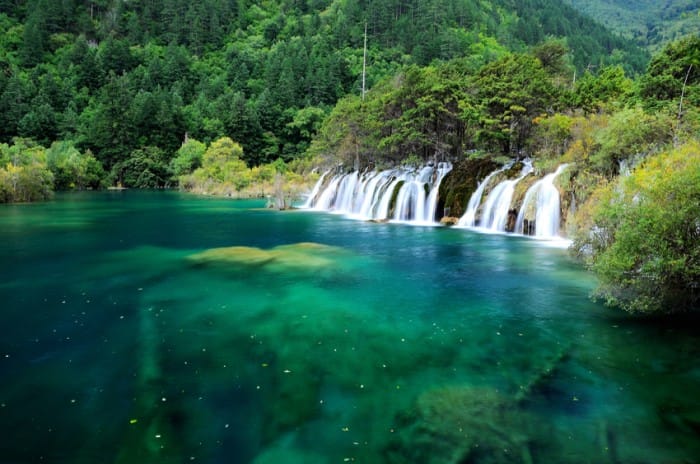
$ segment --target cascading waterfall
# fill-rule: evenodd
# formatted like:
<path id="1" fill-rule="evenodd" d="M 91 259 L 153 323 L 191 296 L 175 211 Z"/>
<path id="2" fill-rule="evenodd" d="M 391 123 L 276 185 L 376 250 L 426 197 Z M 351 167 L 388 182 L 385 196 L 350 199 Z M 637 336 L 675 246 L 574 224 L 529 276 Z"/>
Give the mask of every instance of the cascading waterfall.
<path id="1" fill-rule="evenodd" d="M 480 206 L 484 191 L 490 180 L 497 174 L 506 169 L 506 166 L 489 174 L 478 186 L 475 192 L 471 196 L 465 214 L 460 219 L 456 225 L 460 227 L 476 227 L 476 214 L 479 207 Z"/>
<path id="2" fill-rule="evenodd" d="M 313 200 L 318 194 L 320 189 L 323 184 L 326 177 L 331 171 L 327 171 L 322 174 L 312 190 L 312 191 L 308 197 L 302 208 L 310 208 Z"/>
<path id="3" fill-rule="evenodd" d="M 559 236 L 560 216 L 560 195 L 558 190 L 554 185 L 554 180 L 568 166 L 565 164 L 558 167 L 556 171 L 545 176 L 530 187 L 526 193 L 523 203 L 517 218 L 515 232 L 542 238 L 555 238 Z"/>
<path id="4" fill-rule="evenodd" d="M 438 196 L 439 191 L 439 187 L 443 179 L 452 169 L 452 165 L 448 163 L 440 163 L 438 166 L 438 171 L 437 175 L 436 186 L 432 188 L 428 196 L 427 205 L 427 210 L 425 216 L 425 221 L 433 221 L 435 217 L 436 213 Z"/>
<path id="5" fill-rule="evenodd" d="M 526 176 L 532 172 L 533 168 L 530 162 L 525 162 L 522 170 L 518 178 L 510 180 L 501 181 L 489 194 L 484 205 L 479 227 L 498 232 L 505 232 L 512 199 L 516 184 Z"/>
<path id="6" fill-rule="evenodd" d="M 328 210 L 334 205 L 338 191 L 338 185 L 344 176 L 336 175 L 331 180 L 329 185 L 320 194 L 317 201 L 315 197 L 309 198 L 308 202 L 310 208 L 320 210 Z"/>
<path id="7" fill-rule="evenodd" d="M 325 175 L 320 179 L 303 207 L 308 209 L 328 211 L 346 214 L 356 218 L 378 220 L 390 219 L 392 198 L 396 199 L 391 219 L 415 223 L 433 223 L 436 209 L 439 185 L 444 177 L 452 168 L 451 163 L 440 163 L 435 167 L 431 165 L 423 167 L 419 171 L 403 168 L 361 174 L 358 170 L 333 177 L 324 189 Z"/>
<path id="8" fill-rule="evenodd" d="M 364 172 L 357 171 L 332 176 L 330 172 L 324 173 L 316 184 L 302 208 L 346 214 L 351 217 L 366 220 L 390 220 L 420 224 L 434 224 L 440 183 L 453 167 L 450 163 L 440 163 L 436 166 L 428 165 L 419 170 L 404 168 Z M 560 209 L 560 197 L 553 180 L 567 167 L 563 164 L 557 170 L 534 183 L 527 191 L 516 220 L 512 203 L 516 185 L 534 170 L 530 161 L 525 161 L 518 177 L 500 182 L 492 188 L 483 201 L 484 194 L 496 175 L 510 168 L 509 165 L 494 171 L 481 181 L 469 201 L 466 212 L 456 224 L 460 227 L 472 227 L 495 232 L 504 232 L 514 227 L 515 233 L 550 239 L 559 237 Z M 480 218 L 477 222 L 477 212 L 481 210 Z"/>
<path id="9" fill-rule="evenodd" d="M 514 222 L 510 221 L 510 225 L 515 233 L 535 236 L 540 238 L 555 239 L 559 238 L 560 216 L 560 197 L 559 192 L 553 183 L 555 178 L 563 172 L 567 165 L 560 165 L 557 170 L 534 183 L 526 193 L 521 207 Z M 482 198 L 486 189 L 491 182 L 494 176 L 510 167 L 506 166 L 491 173 L 480 183 L 470 198 L 465 214 L 461 217 L 457 225 L 461 227 L 476 227 L 483 230 L 498 232 L 505 232 L 513 211 L 511 203 L 516 184 L 533 171 L 531 163 L 526 161 L 518 178 L 500 182 L 491 190 L 482 205 Z M 481 206 L 482 213 L 479 221 L 476 220 L 477 212 Z"/>

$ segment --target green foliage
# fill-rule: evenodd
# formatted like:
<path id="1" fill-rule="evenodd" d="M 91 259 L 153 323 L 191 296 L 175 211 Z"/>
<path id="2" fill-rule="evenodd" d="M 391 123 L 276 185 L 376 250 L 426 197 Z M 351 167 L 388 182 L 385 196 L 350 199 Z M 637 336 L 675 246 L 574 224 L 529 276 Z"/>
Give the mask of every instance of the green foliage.
<path id="1" fill-rule="evenodd" d="M 663 45 L 689 34 L 697 33 L 700 28 L 700 5 L 694 0 L 670 0 L 661 2 L 656 0 L 565 0 L 575 8 L 593 18 L 610 29 L 634 40 L 641 45 L 656 51 Z"/>
<path id="2" fill-rule="evenodd" d="M 623 99 L 628 98 L 633 89 L 633 84 L 631 80 L 626 77 L 624 69 L 619 66 L 608 66 L 603 68 L 596 74 L 587 71 L 582 77 L 577 80 L 571 96 L 571 104 L 588 112 L 593 112 L 601 110 L 611 103 L 616 103 Z"/>
<path id="3" fill-rule="evenodd" d="M 487 148 L 505 153 L 517 154 L 523 148 L 532 128 L 532 120 L 552 108 L 557 98 L 557 90 L 538 59 L 531 55 L 523 54 L 512 54 L 483 67 L 472 81 L 479 111 L 480 127 L 476 134 L 477 140 Z"/>
<path id="4" fill-rule="evenodd" d="M 104 170 L 101 165 L 94 157 L 91 152 L 83 154 L 76 148 L 72 142 L 54 142 L 46 153 L 48 167 L 54 175 L 54 187 L 56 190 L 85 189 L 91 188 L 92 189 L 98 188 L 105 176 Z"/>
<path id="5" fill-rule="evenodd" d="M 492 0 L 474 3 L 461 0 L 401 1 L 373 1 L 269 2 L 156 0 L 146 2 L 22 0 L 8 3 L 0 15 L 0 141 L 8 142 L 16 136 L 30 137 L 47 146 L 58 139 L 75 139 L 79 150 L 91 150 L 108 171 L 144 147 L 160 147 L 171 160 L 187 134 L 206 143 L 228 135 L 244 147 L 244 161 L 251 167 L 281 158 L 288 162 L 306 152 L 331 107 L 346 95 L 359 93 L 362 70 L 364 23 L 368 33 L 367 85 L 371 88 L 408 65 L 425 65 L 444 60 L 461 60 L 461 68 L 471 72 L 511 51 L 548 40 L 536 53 L 548 73 L 563 73 L 564 37 L 585 37 L 595 30 L 594 46 L 570 48 L 577 62 L 605 62 L 612 47 L 625 57 L 639 53 L 555 0 L 532 0 L 525 5 L 507 0 Z M 458 151 L 466 138 L 458 126 L 454 138 L 449 130 L 428 130 L 427 122 L 440 123 L 443 116 L 455 121 L 452 108 L 431 108 L 437 94 L 453 89 L 428 88 L 427 74 L 416 81 L 416 90 L 429 100 L 415 108 L 400 109 L 403 121 L 398 123 L 409 144 L 425 157 L 431 143 L 437 152 Z M 401 133 L 378 134 L 395 155 L 408 148 L 400 144 Z M 406 121 L 414 114 L 420 120 L 411 127 Z M 377 129 L 369 123 L 362 137 Z M 445 84 L 440 68 L 434 74 Z"/>
<path id="6" fill-rule="evenodd" d="M 597 145 L 596 152 L 592 155 L 590 160 L 594 168 L 608 175 L 619 173 L 619 166 L 621 162 L 632 161 L 634 157 L 641 158 L 657 152 L 671 140 L 673 125 L 673 121 L 661 112 L 653 115 L 646 113 L 641 107 L 634 107 L 619 111 L 610 118 L 607 125 L 595 134 L 594 138 Z"/>
<path id="7" fill-rule="evenodd" d="M 27 202 L 46 199 L 50 197 L 52 193 L 53 176 L 46 163 L 46 150 L 32 141 L 25 139 L 15 139 L 12 145 L 0 144 L 0 202 Z"/>
<path id="8" fill-rule="evenodd" d="M 683 93 L 687 106 L 700 106 L 700 36 L 694 35 L 669 44 L 659 53 L 653 57 L 644 76 L 639 81 L 639 93 L 646 107 L 656 109 L 663 107 L 668 102 L 678 103 Z"/>
<path id="9" fill-rule="evenodd" d="M 202 166 L 194 171 L 191 176 L 185 178 L 185 184 L 191 186 L 191 188 L 201 188 L 205 190 L 209 185 L 234 184 L 237 191 L 250 184 L 250 174 L 245 162 L 241 159 L 243 152 L 242 146 L 226 136 L 215 141 L 207 148 L 202 157 Z"/>
<path id="10" fill-rule="evenodd" d="M 114 164 L 109 175 L 109 183 L 115 185 L 131 188 L 159 188 L 168 187 L 172 176 L 169 170 L 168 161 L 163 151 L 157 147 L 145 147 L 133 151 L 130 156 L 123 160 Z"/>
<path id="11" fill-rule="evenodd" d="M 533 121 L 534 125 L 533 134 L 529 144 L 532 151 L 538 155 L 538 158 L 555 159 L 561 157 L 567 150 L 572 138 L 572 130 L 574 123 L 574 118 L 560 113 L 558 113 L 548 117 L 536 118 Z"/>
<path id="12" fill-rule="evenodd" d="M 205 144 L 194 139 L 188 139 L 180 148 L 171 162 L 170 168 L 174 176 L 177 177 L 191 173 L 202 165 L 203 156 L 206 150 L 206 146 Z"/>
<path id="13" fill-rule="evenodd" d="M 671 312 L 698 309 L 700 302 L 700 291 L 697 286 L 700 270 L 700 144 L 695 141 L 649 159 L 629 176 L 599 188 L 592 209 L 592 225 L 580 233 L 576 240 L 576 248 L 586 256 L 590 265 L 602 281 L 596 293 L 608 303 L 632 312 Z"/>
<path id="14" fill-rule="evenodd" d="M 181 175 L 179 179 L 181 188 L 198 193 L 242 197 L 265 196 L 274 192 L 284 198 L 293 197 L 310 188 L 310 182 L 315 181 L 317 176 L 311 176 L 308 180 L 295 172 L 304 170 L 297 160 L 292 167 L 280 158 L 271 163 L 248 168 L 243 159 L 244 153 L 241 145 L 227 137 L 223 137 L 214 141 L 207 147 L 198 142 L 191 140 L 182 147 L 180 155 L 183 161 L 191 160 L 190 156 L 196 157 L 202 150 L 201 165 L 190 174 Z M 179 155 L 175 160 L 181 160 Z"/>

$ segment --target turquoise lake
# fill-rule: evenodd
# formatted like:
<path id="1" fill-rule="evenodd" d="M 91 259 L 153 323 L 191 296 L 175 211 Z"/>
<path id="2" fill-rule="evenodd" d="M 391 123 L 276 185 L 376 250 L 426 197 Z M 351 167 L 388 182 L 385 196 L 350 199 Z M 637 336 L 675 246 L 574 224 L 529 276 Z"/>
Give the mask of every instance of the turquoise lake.
<path id="1" fill-rule="evenodd" d="M 48 203 L 0 206 L 0 455 L 0 463 L 253 463 L 257 464 L 394 463 L 700 463 L 700 339 L 697 324 L 633 319 L 588 299 L 596 281 L 562 250 L 524 237 L 482 234 L 462 229 L 367 223 L 332 214 L 265 210 L 263 202 L 204 198 L 171 192 L 122 192 L 61 194 Z"/>

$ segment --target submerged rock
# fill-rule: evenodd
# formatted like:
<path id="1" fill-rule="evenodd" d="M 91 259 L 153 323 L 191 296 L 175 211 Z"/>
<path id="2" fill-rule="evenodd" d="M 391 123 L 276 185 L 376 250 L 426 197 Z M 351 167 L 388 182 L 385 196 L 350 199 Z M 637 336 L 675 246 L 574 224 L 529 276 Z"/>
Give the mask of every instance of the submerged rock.
<path id="1" fill-rule="evenodd" d="M 399 415 L 395 430 L 395 437 L 385 449 L 386 461 L 394 464 L 405 463 L 442 464 L 486 463 L 532 463 L 529 446 L 531 441 L 532 425 L 527 415 L 521 411 L 516 402 L 489 388 L 469 386 L 452 386 L 429 390 L 418 397 L 412 409 Z"/>
<path id="2" fill-rule="evenodd" d="M 238 246 L 209 249 L 189 256 L 188 260 L 194 264 L 206 266 L 218 265 L 233 269 L 239 268 L 262 267 L 266 269 L 283 271 L 288 270 L 315 270 L 333 266 L 336 262 L 337 256 L 344 254 L 342 249 L 321 244 L 304 242 L 295 244 L 279 246 L 268 250 L 252 247 L 246 247 Z"/>

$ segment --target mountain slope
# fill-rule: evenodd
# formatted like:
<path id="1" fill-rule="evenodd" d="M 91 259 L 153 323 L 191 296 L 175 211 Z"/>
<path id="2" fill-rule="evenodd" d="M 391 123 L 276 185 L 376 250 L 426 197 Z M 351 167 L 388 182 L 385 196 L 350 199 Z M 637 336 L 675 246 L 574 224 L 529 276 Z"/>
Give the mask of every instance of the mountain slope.
<path id="1" fill-rule="evenodd" d="M 564 0 L 579 11 L 593 18 L 611 30 L 616 31 L 627 37 L 632 38 L 639 44 L 657 50 L 666 43 L 688 34 L 697 33 L 700 29 L 700 4 L 695 0 Z"/>

